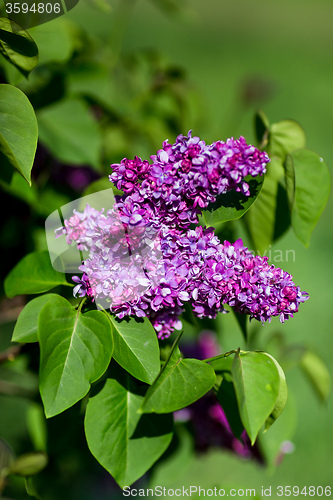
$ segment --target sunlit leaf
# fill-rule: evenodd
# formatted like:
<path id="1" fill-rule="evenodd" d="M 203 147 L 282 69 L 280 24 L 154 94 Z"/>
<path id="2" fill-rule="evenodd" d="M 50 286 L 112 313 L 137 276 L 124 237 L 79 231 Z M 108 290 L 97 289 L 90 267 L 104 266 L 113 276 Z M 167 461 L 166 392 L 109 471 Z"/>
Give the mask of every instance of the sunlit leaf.
<path id="1" fill-rule="evenodd" d="M 48 301 L 58 296 L 56 294 L 46 294 L 31 300 L 24 308 L 20 314 L 15 325 L 12 337 L 12 342 L 22 342 L 26 343 L 33 342 L 38 342 L 38 336 L 37 332 L 38 326 L 38 317 L 41 310 Z"/>
<path id="2" fill-rule="evenodd" d="M 295 193 L 295 200 L 292 215 L 292 223 L 293 229 L 296 235 L 305 246 L 309 245 L 312 232 L 318 221 L 328 201 L 331 189 L 331 179 L 329 170 L 325 162 L 314 152 L 305 149 L 293 152 L 291 155 L 294 165 L 296 182 Z"/>
<path id="3" fill-rule="evenodd" d="M 11 298 L 18 295 L 25 294 L 33 294 L 45 292 L 59 285 L 73 286 L 66 281 L 64 274 L 54 270 L 51 264 L 49 254 L 46 250 L 41 252 L 34 252 L 27 255 L 12 269 L 5 279 L 4 286 L 7 297 Z"/>
<path id="4" fill-rule="evenodd" d="M 234 357 L 231 373 L 237 399 L 240 414 L 242 422 L 253 444 L 261 428 L 272 413 L 279 397 L 280 385 L 280 378 L 278 369 L 274 361 L 266 353 L 260 352 L 237 352 Z"/>
<path id="5" fill-rule="evenodd" d="M 267 152 L 272 159 L 275 155 L 282 160 L 284 160 L 286 155 L 291 152 L 305 147 L 306 142 L 305 133 L 302 127 L 294 120 L 284 120 L 279 122 L 274 123 L 270 126 L 269 141 L 267 149 Z"/>
<path id="6" fill-rule="evenodd" d="M 84 314 L 72 307 L 70 302 L 59 296 L 49 301 L 40 312 L 38 324 L 38 335 L 41 353 L 40 368 L 40 389 L 46 416 L 51 417 L 60 413 L 73 405 L 87 394 L 91 384 L 100 378 L 108 367 L 113 351 L 113 343 L 110 323 L 102 311 L 90 311 Z"/>
<path id="7" fill-rule="evenodd" d="M 95 457 L 110 473 L 121 487 L 131 484 L 142 476 L 164 452 L 170 444 L 172 438 L 173 422 L 172 415 L 139 415 L 138 410 L 142 404 L 145 387 L 141 385 L 127 373 L 120 369 L 112 371 L 102 388 L 96 386 L 96 391 L 89 400 L 86 411 L 85 422 L 85 431 L 88 445 L 90 450 Z"/>
<path id="8" fill-rule="evenodd" d="M 154 381 L 160 370 L 160 355 L 159 346 L 156 333 L 147 317 L 140 320 L 133 318 L 128 318 L 120 320 L 110 316 L 113 327 L 114 349 L 114 358 L 122 367 L 140 381 L 150 384 Z"/>
<path id="9" fill-rule="evenodd" d="M 178 347 L 174 344 L 173 350 L 154 383 L 148 390 L 141 408 L 142 413 L 167 413 L 181 409 L 189 405 L 203 396 L 212 388 L 215 382 L 216 378 L 214 370 L 210 365 L 197 359 L 181 359 Z"/>
<path id="10" fill-rule="evenodd" d="M 8 174 L 10 166 L 18 171 L 26 180 L 30 185 L 31 173 L 36 150 L 38 133 L 36 117 L 33 108 L 25 94 L 15 87 L 5 84 L 0 84 L 0 157 L 1 161 L 0 174 L 1 178 L 8 182 Z"/>

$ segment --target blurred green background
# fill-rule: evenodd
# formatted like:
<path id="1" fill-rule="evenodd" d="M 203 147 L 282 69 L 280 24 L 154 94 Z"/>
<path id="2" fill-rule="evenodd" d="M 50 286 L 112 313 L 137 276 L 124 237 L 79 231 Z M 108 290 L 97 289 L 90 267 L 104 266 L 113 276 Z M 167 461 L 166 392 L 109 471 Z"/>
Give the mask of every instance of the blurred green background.
<path id="1" fill-rule="evenodd" d="M 104 111 L 101 123 L 103 135 L 101 144 L 92 139 L 93 133 L 87 124 L 87 152 L 78 143 L 77 150 L 82 164 L 93 165 L 97 176 L 109 174 L 109 163 L 138 154 L 146 157 L 155 151 L 167 136 L 172 143 L 176 136 L 193 128 L 193 132 L 209 142 L 243 134 L 249 142 L 254 141 L 253 120 L 255 110 L 262 108 L 272 122 L 288 118 L 296 120 L 305 128 L 308 147 L 321 155 L 333 171 L 332 131 L 333 121 L 333 4 L 331 0 L 253 0 L 172 2 L 168 0 L 119 0 L 81 0 L 77 7 L 65 16 L 30 31 L 40 50 L 40 68 L 26 83 L 6 65 L 6 78 L 27 93 L 37 111 L 42 141 L 52 152 L 57 146 L 50 131 L 56 133 L 57 117 L 45 114 L 47 106 L 66 96 L 82 96 L 99 113 L 99 100 L 103 101 Z M 151 481 L 171 488 L 189 485 L 253 488 L 260 490 L 263 485 L 274 489 L 277 485 L 332 486 L 333 446 L 333 406 L 331 397 L 327 406 L 321 404 L 296 367 L 292 367 L 286 372 L 290 396 L 285 414 L 266 435 L 273 448 L 285 424 L 288 428 L 286 436 L 294 443 L 294 452 L 284 457 L 278 468 L 266 470 L 258 465 L 238 459 L 226 452 L 216 451 L 200 456 L 178 471 L 157 470 Z M 310 294 L 310 298 L 293 320 L 281 326 L 277 321 L 261 328 L 256 347 L 267 349 L 268 338 L 281 331 L 291 345 L 303 342 L 314 348 L 327 364 L 332 375 L 333 340 L 332 335 L 332 203 L 332 198 L 313 234 L 310 247 L 306 250 L 291 231 L 269 250 L 295 250 L 295 258 L 278 264 L 293 275 L 295 282 Z M 42 229 L 45 216 L 75 194 L 64 189 L 61 198 L 44 189 L 43 178 L 37 181 L 42 193 L 38 199 L 24 202 L 37 207 L 37 224 L 25 250 L 46 247 Z M 231 315 L 219 317 L 219 337 L 223 351 L 243 345 L 242 338 Z M 6 252 L 19 244 L 5 223 L 1 232 Z M 71 147 L 61 152 L 64 163 L 69 164 Z M 0 426 L 10 426 L 4 415 L 0 419 Z M 172 99 L 162 88 L 172 87 Z M 249 243 L 238 225 L 234 229 Z M 51 178 L 55 186 L 65 181 Z M 17 262 L 15 258 L 4 274 Z M 122 71 L 113 70 L 123 63 Z M 155 78 L 150 80 L 151 67 Z M 97 155 L 103 149 L 102 160 Z"/>

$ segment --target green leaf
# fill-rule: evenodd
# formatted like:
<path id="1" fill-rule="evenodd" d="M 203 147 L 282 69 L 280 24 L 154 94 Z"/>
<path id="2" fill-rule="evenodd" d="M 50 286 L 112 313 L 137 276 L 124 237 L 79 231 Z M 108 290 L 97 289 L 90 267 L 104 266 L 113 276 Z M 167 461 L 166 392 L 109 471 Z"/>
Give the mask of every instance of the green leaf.
<path id="1" fill-rule="evenodd" d="M 168 359 L 165 363 L 160 373 L 152 386 L 150 386 L 146 394 L 145 399 L 140 410 L 144 413 L 169 413 L 183 408 L 189 405 L 203 396 L 212 388 L 216 380 L 214 369 L 208 364 L 197 359 L 181 359 L 177 345 L 180 335 L 175 343 Z"/>
<path id="2" fill-rule="evenodd" d="M 113 370 L 112 378 L 107 379 L 103 387 L 90 398 L 87 406 L 85 420 L 85 431 L 88 445 L 91 452 L 99 462 L 114 478 L 120 486 L 130 485 L 142 476 L 164 452 L 168 447 L 172 438 L 173 422 L 172 415 L 139 415 L 138 410 L 142 404 L 144 388 L 139 387 L 137 381 L 121 369 Z"/>
<path id="3" fill-rule="evenodd" d="M 225 194 L 219 196 L 216 202 L 212 205 L 213 209 L 211 210 L 204 210 L 201 217 L 200 215 L 199 221 L 205 225 L 213 227 L 220 223 L 232 220 L 238 219 L 246 213 L 257 198 L 261 190 L 264 180 L 264 176 L 260 177 L 260 175 L 253 179 L 251 175 L 244 179 L 249 184 L 250 196 L 246 197 L 243 193 L 232 190 Z"/>
<path id="4" fill-rule="evenodd" d="M 295 172 L 293 160 L 291 154 L 287 154 L 285 160 L 283 164 L 285 172 L 285 181 L 287 196 L 288 197 L 289 209 L 292 210 L 294 204 L 295 196 Z"/>
<path id="5" fill-rule="evenodd" d="M 33 294 L 45 292 L 59 285 L 73 286 L 66 281 L 64 274 L 54 270 L 51 264 L 49 254 L 46 250 L 41 252 L 34 252 L 27 255 L 12 269 L 5 279 L 4 286 L 7 297 L 11 298 L 18 295 L 25 294 Z"/>
<path id="6" fill-rule="evenodd" d="M 29 476 L 34 475 L 38 473 L 45 468 L 48 462 L 48 458 L 46 454 L 40 451 L 29 453 L 22 455 L 15 460 L 13 464 L 9 467 L 8 474 L 10 475 L 12 474 L 22 476 Z"/>
<path id="7" fill-rule="evenodd" d="M 109 316 L 113 326 L 114 352 L 113 356 L 117 363 L 137 379 L 150 385 L 157 376 L 160 370 L 160 357 L 159 346 L 156 333 L 147 317 L 140 320 L 133 318 L 128 318 L 121 320 Z"/>
<path id="8" fill-rule="evenodd" d="M 40 139 L 56 158 L 65 163 L 76 165 L 89 165 L 98 168 L 100 163 L 101 137 L 97 123 L 94 119 L 89 107 L 82 101 L 78 99 L 68 99 L 43 109 L 37 113 Z"/>
<path id="9" fill-rule="evenodd" d="M 274 409 L 279 395 L 280 385 L 280 378 L 278 368 L 271 358 L 266 353 L 260 352 L 237 352 L 234 358 L 231 372 L 239 409 L 240 417 L 253 445 L 260 430 Z"/>
<path id="10" fill-rule="evenodd" d="M 277 419 L 281 414 L 286 404 L 288 396 L 288 392 L 287 387 L 285 375 L 281 367 L 275 359 L 267 353 L 265 354 L 273 361 L 275 365 L 278 370 L 280 383 L 279 389 L 279 393 L 276 401 L 275 406 L 271 414 L 268 418 L 265 423 L 265 430 L 266 432 Z"/>
<path id="11" fill-rule="evenodd" d="M 330 378 L 330 374 L 325 364 L 321 358 L 317 354 L 311 350 L 306 350 L 300 362 L 300 366 L 303 371 L 308 378 L 316 393 L 320 400 L 324 402 L 327 402 L 330 392 L 331 382 Z"/>
<path id="12" fill-rule="evenodd" d="M 19 24 L 12 20 L 4 17 L 0 18 L 0 53 L 17 68 L 18 68 L 25 77 L 34 69 L 38 62 L 38 48 L 34 41 L 27 31 L 24 30 Z"/>
<path id="13" fill-rule="evenodd" d="M 290 120 L 285 120 L 272 124 L 270 128 L 269 139 L 267 150 L 268 155 L 272 158 L 276 156 L 281 159 L 284 160 L 287 154 L 298 149 L 304 148 L 306 143 L 305 133 L 303 129 L 296 121 Z"/>
<path id="14" fill-rule="evenodd" d="M 244 314 L 241 314 L 237 312 L 232 308 L 232 310 L 236 318 L 238 324 L 240 328 L 244 338 L 245 342 L 247 342 L 248 338 L 248 326 L 249 322 L 248 315 Z"/>
<path id="15" fill-rule="evenodd" d="M 329 170 L 325 162 L 315 153 L 309 150 L 304 149 L 295 152 L 291 154 L 295 170 L 296 183 L 295 198 L 292 215 L 292 223 L 293 229 L 296 235 L 305 246 L 309 245 L 312 232 L 318 221 L 328 201 L 331 189 L 331 179 Z"/>
<path id="16" fill-rule="evenodd" d="M 113 350 L 113 343 L 110 323 L 102 311 L 90 311 L 84 314 L 75 310 L 67 300 L 59 296 L 47 303 L 40 312 L 38 326 L 38 334 L 41 352 L 40 371 L 40 389 L 46 416 L 51 417 L 60 413 L 73 405 L 85 396 L 88 392 L 91 384 L 100 378 L 106 370 L 110 362 Z"/>
<path id="17" fill-rule="evenodd" d="M 5 163 L 1 167 L 0 176 L 6 181 L 8 181 L 8 176 L 9 166 L 15 168 L 31 185 L 31 172 L 36 150 L 38 133 L 36 117 L 33 108 L 25 94 L 15 87 L 5 84 L 0 84 L 0 158 Z M 6 172 L 4 176 L 1 175 L 2 171 Z"/>
<path id="18" fill-rule="evenodd" d="M 265 149 L 267 145 L 268 141 L 268 137 L 269 129 L 270 126 L 269 121 L 265 113 L 260 110 L 255 115 L 255 132 L 257 141 L 262 149 Z"/>
<path id="19" fill-rule="evenodd" d="M 46 65 L 50 63 L 64 63 L 68 61 L 78 44 L 77 35 L 77 29 L 74 23 L 69 22 L 64 18 L 58 18 L 49 23 L 36 26 L 29 30 L 39 48 L 39 65 Z"/>
<path id="20" fill-rule="evenodd" d="M 29 407 L 27 413 L 27 427 L 29 434 L 31 440 L 36 450 L 41 451 L 47 451 L 47 426 L 45 417 L 42 406 L 34 402 L 32 402 Z"/>
<path id="21" fill-rule="evenodd" d="M 251 238 L 253 242 L 255 251 L 261 254 L 290 227 L 290 216 L 287 193 L 281 182 L 284 175 L 283 167 L 280 161 L 275 159 L 270 162 L 268 166 L 268 170 L 259 196 L 246 216 Z"/>
<path id="22" fill-rule="evenodd" d="M 241 421 L 239 412 L 235 390 L 230 372 L 226 371 L 221 375 L 219 384 L 215 385 L 214 391 L 218 400 L 220 404 L 223 409 L 226 416 L 229 424 L 235 436 L 239 439 L 244 430 L 244 426 Z"/>
<path id="23" fill-rule="evenodd" d="M 59 296 L 56 294 L 45 294 L 30 301 L 24 308 L 20 314 L 15 325 L 12 337 L 12 342 L 21 342 L 25 343 L 34 342 L 38 342 L 38 336 L 37 332 L 38 326 L 38 320 L 39 314 L 41 310 L 48 301 Z"/>

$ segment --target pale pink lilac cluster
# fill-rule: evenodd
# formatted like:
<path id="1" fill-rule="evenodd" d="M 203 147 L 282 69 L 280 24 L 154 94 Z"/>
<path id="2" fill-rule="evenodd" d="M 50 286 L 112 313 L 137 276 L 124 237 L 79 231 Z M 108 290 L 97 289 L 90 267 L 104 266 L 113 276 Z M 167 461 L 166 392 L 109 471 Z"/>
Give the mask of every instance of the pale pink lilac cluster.
<path id="1" fill-rule="evenodd" d="M 218 312 L 224 312 L 224 304 L 229 304 L 237 311 L 264 322 L 278 315 L 282 323 L 297 311 L 299 304 L 307 299 L 307 294 L 294 285 L 291 275 L 269 264 L 267 257 L 254 256 L 239 239 L 234 245 L 226 241 L 222 243 L 214 234 L 214 228 L 205 229 L 200 226 L 190 230 L 190 225 L 208 204 L 215 201 L 217 195 L 235 189 L 248 196 L 248 186 L 244 179 L 248 174 L 256 175 L 264 173 L 268 158 L 266 154 L 246 144 L 244 139 L 215 142 L 209 146 L 190 134 L 186 137 L 180 135 L 173 146 L 164 141 L 163 149 L 151 157 L 153 164 L 136 157 L 133 161 L 125 159 L 119 164 L 114 166 L 110 179 L 126 194 L 116 197 L 116 203 L 107 211 L 98 211 L 87 205 L 83 213 L 76 212 L 57 233 L 58 237 L 64 233 L 69 244 L 74 242 L 80 250 L 88 251 L 89 255 L 78 269 L 83 273 L 82 278 L 74 277 L 74 295 L 87 295 L 120 318 L 127 316 L 148 317 L 161 339 L 168 337 L 174 329 L 182 329 L 180 317 L 185 303 L 190 303 L 196 316 L 215 318 Z"/>

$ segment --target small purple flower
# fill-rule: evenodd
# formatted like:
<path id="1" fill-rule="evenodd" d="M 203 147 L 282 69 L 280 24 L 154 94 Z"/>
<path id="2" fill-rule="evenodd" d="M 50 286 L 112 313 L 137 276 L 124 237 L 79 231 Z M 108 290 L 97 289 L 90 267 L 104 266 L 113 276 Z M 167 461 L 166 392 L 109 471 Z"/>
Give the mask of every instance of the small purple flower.
<path id="1" fill-rule="evenodd" d="M 90 285 L 88 277 L 84 272 L 82 276 L 83 277 L 73 276 L 72 279 L 73 281 L 78 284 L 74 287 L 73 292 L 74 297 L 78 297 L 76 296 L 83 297 L 87 295 L 87 296 L 92 298 L 93 301 L 93 293 L 91 288 Z"/>

